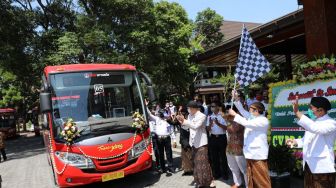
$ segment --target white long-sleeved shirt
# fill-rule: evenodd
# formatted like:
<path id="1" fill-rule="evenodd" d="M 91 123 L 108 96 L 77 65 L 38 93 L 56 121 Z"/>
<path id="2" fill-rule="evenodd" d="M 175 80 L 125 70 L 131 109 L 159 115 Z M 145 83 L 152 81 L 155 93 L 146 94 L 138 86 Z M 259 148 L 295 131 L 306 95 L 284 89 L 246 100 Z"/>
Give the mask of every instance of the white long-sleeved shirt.
<path id="1" fill-rule="evenodd" d="M 197 148 L 208 144 L 208 141 L 205 127 L 206 121 L 206 116 L 202 113 L 199 111 L 198 111 L 193 115 L 189 114 L 187 119 L 183 122 L 182 126 L 185 126 L 190 128 L 190 133 L 189 142 L 190 146 Z"/>
<path id="2" fill-rule="evenodd" d="M 244 109 L 240 101 L 238 101 L 234 103 L 237 108 L 239 111 L 244 117 L 241 116 L 237 114 L 234 119 L 234 121 L 244 126 L 245 127 L 244 136 L 244 141 L 243 152 L 245 156 L 246 159 L 263 160 L 267 159 L 268 158 L 268 154 L 269 146 L 267 142 L 267 134 L 269 123 L 268 119 L 265 116 L 261 115 L 252 119 L 251 114 Z"/>
<path id="3" fill-rule="evenodd" d="M 152 132 L 156 133 L 159 136 L 170 136 L 173 141 L 176 142 L 176 137 L 175 135 L 173 126 L 169 124 L 166 120 L 164 120 L 159 117 L 155 116 L 150 113 L 149 109 L 147 109 L 147 110 L 150 120 L 154 122 L 152 125 Z"/>
<path id="4" fill-rule="evenodd" d="M 303 138 L 299 139 L 296 139 L 298 146 L 303 148 L 303 168 L 305 163 L 307 163 L 312 173 L 331 173 L 335 172 L 334 162 L 335 160 L 333 145 L 334 145 L 336 137 L 336 121 L 334 120 L 326 114 L 322 117 L 318 118 L 314 121 L 308 118 L 307 116 L 303 115 L 297 123 L 306 130 Z"/>

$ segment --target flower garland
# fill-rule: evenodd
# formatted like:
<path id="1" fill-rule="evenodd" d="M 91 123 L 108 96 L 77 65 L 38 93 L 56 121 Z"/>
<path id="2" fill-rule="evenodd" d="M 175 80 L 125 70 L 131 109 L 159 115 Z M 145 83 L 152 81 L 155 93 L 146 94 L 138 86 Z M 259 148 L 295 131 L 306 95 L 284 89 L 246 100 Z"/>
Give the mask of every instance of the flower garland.
<path id="1" fill-rule="evenodd" d="M 61 171 L 58 171 L 57 167 L 55 163 L 54 155 L 54 151 L 52 145 L 52 140 L 50 134 L 47 136 L 49 137 L 50 149 L 51 161 L 53 168 L 58 175 L 64 174 L 63 173 L 65 170 L 68 164 L 66 162 L 64 165 Z M 68 156 L 69 149 L 69 145 L 67 145 L 67 154 Z"/>
<path id="2" fill-rule="evenodd" d="M 72 118 L 70 118 L 63 124 L 64 128 L 61 133 L 61 135 L 65 141 L 68 146 L 74 143 L 73 142 L 73 141 L 80 136 L 80 132 L 79 132 L 78 128 Z"/>
<path id="3" fill-rule="evenodd" d="M 334 78 L 336 73 L 336 60 L 333 56 L 329 58 L 323 58 L 312 61 L 305 63 L 299 64 L 297 68 L 297 76 L 295 79 L 301 82 L 314 81 L 312 80 L 321 79 L 325 79 Z"/>
<path id="4" fill-rule="evenodd" d="M 137 131 L 140 131 L 138 132 L 143 133 L 147 128 L 147 126 L 144 116 L 139 113 L 140 112 L 135 112 L 132 116 L 133 121 L 132 126 L 133 127 L 137 129 Z"/>
<path id="5" fill-rule="evenodd" d="M 122 153 L 117 155 L 106 157 L 99 157 L 93 156 L 86 154 L 78 145 L 77 147 L 82 154 L 87 158 L 90 158 L 99 160 L 103 160 L 115 158 L 119 157 L 127 153 L 131 150 L 133 149 L 138 131 L 141 133 L 142 138 L 145 142 L 145 148 L 147 153 L 151 156 L 153 153 L 153 149 L 152 138 L 150 134 L 147 140 L 145 137 L 143 133 L 146 129 L 146 123 L 143 117 L 139 112 L 135 112 L 132 117 L 133 117 L 133 122 L 132 127 L 134 127 L 138 129 L 134 134 L 132 143 L 131 147 L 126 150 Z M 67 155 L 69 151 L 69 149 L 73 143 L 74 139 L 78 138 L 80 135 L 80 133 L 73 119 L 69 118 L 65 124 L 64 122 L 64 128 L 62 132 L 61 133 L 62 137 L 65 139 L 67 148 Z M 54 155 L 54 151 L 52 145 L 52 140 L 50 134 L 49 135 L 50 148 L 51 158 L 51 162 L 56 173 L 60 175 L 64 172 L 68 164 L 66 162 L 64 165 L 61 171 L 58 171 L 58 170 L 55 163 Z M 147 146 L 151 146 L 150 150 Z"/>

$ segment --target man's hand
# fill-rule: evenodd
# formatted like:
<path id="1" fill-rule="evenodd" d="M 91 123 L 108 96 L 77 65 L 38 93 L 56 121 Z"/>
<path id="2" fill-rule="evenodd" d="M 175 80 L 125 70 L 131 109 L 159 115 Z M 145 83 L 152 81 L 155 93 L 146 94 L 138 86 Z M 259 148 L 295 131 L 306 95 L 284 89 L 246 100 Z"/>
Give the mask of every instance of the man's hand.
<path id="1" fill-rule="evenodd" d="M 293 111 L 295 114 L 299 111 L 298 106 L 298 96 L 296 96 L 296 98 L 294 102 L 292 103 L 293 107 Z"/>
<path id="2" fill-rule="evenodd" d="M 286 145 L 291 148 L 293 148 L 297 146 L 297 141 L 293 139 L 287 139 L 286 141 Z"/>
<path id="3" fill-rule="evenodd" d="M 149 102 L 146 98 L 145 101 L 144 101 L 146 106 L 148 106 Z"/>
<path id="4" fill-rule="evenodd" d="M 296 98 L 294 102 L 292 103 L 293 107 L 293 111 L 298 118 L 300 119 L 302 115 L 303 114 L 299 111 L 298 96 L 296 96 Z"/>
<path id="5" fill-rule="evenodd" d="M 230 114 L 228 115 L 235 116 L 237 114 L 233 109 L 229 109 L 228 113 Z"/>
<path id="6" fill-rule="evenodd" d="M 215 124 L 219 125 L 218 119 L 216 117 L 214 123 L 215 121 Z"/>
<path id="7" fill-rule="evenodd" d="M 173 142 L 173 148 L 177 148 L 177 143 L 175 142 Z"/>
<path id="8" fill-rule="evenodd" d="M 176 118 L 180 123 L 181 124 L 183 124 L 184 120 L 185 120 L 183 116 L 181 115 L 177 115 Z"/>

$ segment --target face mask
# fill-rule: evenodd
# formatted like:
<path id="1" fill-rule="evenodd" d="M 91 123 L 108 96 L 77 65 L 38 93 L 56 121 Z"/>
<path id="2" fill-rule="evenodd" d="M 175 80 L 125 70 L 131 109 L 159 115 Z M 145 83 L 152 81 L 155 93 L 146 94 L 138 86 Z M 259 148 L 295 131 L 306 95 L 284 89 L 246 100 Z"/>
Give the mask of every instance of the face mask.
<path id="1" fill-rule="evenodd" d="M 187 109 L 188 113 L 191 114 L 191 110 L 189 109 Z"/>
<path id="2" fill-rule="evenodd" d="M 249 119 L 255 119 L 257 117 L 251 114 Z"/>
<path id="3" fill-rule="evenodd" d="M 311 109 L 308 109 L 307 115 L 311 118 L 309 119 L 315 120 L 317 118 Z"/>

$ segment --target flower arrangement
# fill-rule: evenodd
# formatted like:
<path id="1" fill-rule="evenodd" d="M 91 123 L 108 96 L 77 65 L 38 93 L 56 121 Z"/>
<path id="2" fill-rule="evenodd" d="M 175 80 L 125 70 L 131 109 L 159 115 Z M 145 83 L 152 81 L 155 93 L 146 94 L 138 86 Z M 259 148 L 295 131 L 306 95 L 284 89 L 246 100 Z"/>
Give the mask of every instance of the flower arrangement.
<path id="1" fill-rule="evenodd" d="M 303 167 L 302 165 L 303 155 L 302 151 L 298 150 L 296 151 L 294 151 L 293 154 L 295 161 L 294 168 L 292 169 L 293 173 L 299 176 L 302 176 L 303 174 Z"/>
<path id="2" fill-rule="evenodd" d="M 67 145 L 71 145 L 75 139 L 79 137 L 80 136 L 80 132 L 79 132 L 78 128 L 72 118 L 68 118 L 66 122 L 63 124 L 64 128 L 61 133 L 61 135 L 64 139 Z"/>
<path id="3" fill-rule="evenodd" d="M 133 127 L 137 129 L 137 131 L 141 132 L 141 133 L 145 131 L 147 127 L 146 121 L 145 120 L 143 116 L 143 114 L 142 116 L 139 112 L 135 112 L 132 116 L 133 121 L 132 126 Z"/>
<path id="4" fill-rule="evenodd" d="M 298 64 L 297 71 L 297 75 L 296 80 L 300 81 L 301 82 L 312 81 L 318 79 L 325 79 L 332 78 L 335 76 L 336 72 L 336 59 L 332 56 L 329 58 L 321 58 L 314 61 L 312 61 L 305 63 Z"/>

